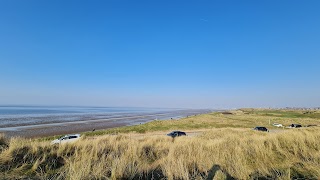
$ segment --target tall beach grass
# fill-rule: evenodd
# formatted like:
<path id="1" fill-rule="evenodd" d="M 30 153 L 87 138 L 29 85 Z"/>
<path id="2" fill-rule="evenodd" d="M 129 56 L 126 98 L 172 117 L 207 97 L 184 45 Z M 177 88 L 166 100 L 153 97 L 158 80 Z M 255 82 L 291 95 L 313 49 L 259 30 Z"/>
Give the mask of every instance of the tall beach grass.
<path id="1" fill-rule="evenodd" d="M 14 138 L 9 141 L 3 139 L 4 145 L 0 155 L 0 177 L 7 179 L 29 178 L 34 179 L 72 179 L 76 180 L 85 179 L 233 179 L 255 179 L 259 178 L 274 179 L 291 179 L 295 178 L 320 179 L 320 130 L 317 126 L 312 128 L 298 129 L 274 133 L 268 133 L 256 132 L 246 128 L 239 129 L 233 128 L 214 128 L 196 137 L 181 137 L 173 139 L 165 136 L 157 136 L 138 138 L 123 134 L 91 137 L 83 137 L 77 143 L 53 146 L 46 142 Z"/>

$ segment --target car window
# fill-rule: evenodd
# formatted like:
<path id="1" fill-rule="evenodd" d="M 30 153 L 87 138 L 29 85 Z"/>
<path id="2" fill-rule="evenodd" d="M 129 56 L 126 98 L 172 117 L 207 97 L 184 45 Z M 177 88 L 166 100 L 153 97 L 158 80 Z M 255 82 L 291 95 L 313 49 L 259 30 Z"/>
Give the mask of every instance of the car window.
<path id="1" fill-rule="evenodd" d="M 69 139 L 73 139 L 78 137 L 77 136 L 69 136 Z"/>

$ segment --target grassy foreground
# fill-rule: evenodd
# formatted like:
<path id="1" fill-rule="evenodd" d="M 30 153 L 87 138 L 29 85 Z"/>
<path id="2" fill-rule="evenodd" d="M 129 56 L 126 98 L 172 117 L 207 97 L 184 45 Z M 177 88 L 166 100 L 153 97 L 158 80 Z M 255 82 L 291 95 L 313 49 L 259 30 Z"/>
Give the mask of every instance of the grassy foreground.
<path id="1" fill-rule="evenodd" d="M 7 179 L 93 179 L 256 179 L 260 178 L 271 179 L 293 179 L 297 178 L 310 179 L 320 179 L 320 127 L 314 127 L 285 130 L 274 133 L 255 132 L 248 128 L 257 125 L 269 125 L 270 116 L 279 123 L 284 123 L 298 122 L 304 124 L 315 124 L 320 122 L 317 117 L 286 116 L 282 111 L 262 113 L 256 110 L 242 110 L 225 115 L 220 113 L 216 113 L 191 117 L 176 121 L 157 121 L 138 126 L 119 128 L 105 131 L 95 132 L 101 134 L 108 134 L 103 136 L 95 136 L 89 133 L 76 143 L 57 146 L 51 146 L 48 141 L 28 140 L 20 138 L 6 139 L 0 135 L 0 178 Z M 138 133 L 137 129 L 141 128 L 148 132 L 176 129 L 208 129 L 203 133 L 194 137 L 179 137 L 174 140 L 165 136 L 145 136 L 141 138 L 135 138 L 124 133 L 134 131 Z M 156 126 L 157 122 L 163 126 Z"/>

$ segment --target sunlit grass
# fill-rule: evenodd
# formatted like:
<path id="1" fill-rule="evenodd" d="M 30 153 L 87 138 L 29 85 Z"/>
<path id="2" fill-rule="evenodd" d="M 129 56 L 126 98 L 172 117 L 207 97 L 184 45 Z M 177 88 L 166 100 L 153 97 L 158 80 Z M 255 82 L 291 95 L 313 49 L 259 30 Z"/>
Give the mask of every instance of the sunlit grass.
<path id="1" fill-rule="evenodd" d="M 313 127 L 278 131 L 277 133 L 269 133 L 257 132 L 249 129 L 258 125 L 273 128 L 269 123 L 277 122 L 286 125 L 293 123 L 299 123 L 303 125 L 319 123 L 319 119 L 308 117 L 302 118 L 282 117 L 285 113 L 287 117 L 288 112 L 277 111 L 272 113 L 279 114 L 275 117 L 264 114 L 269 110 L 245 110 L 241 111 L 233 111 L 227 114 L 215 113 L 190 117 L 178 120 L 166 121 L 155 121 L 140 125 L 87 133 L 76 143 L 60 145 L 50 145 L 50 141 L 15 138 L 9 140 L 0 134 L 0 177 L 7 179 L 126 179 L 223 179 L 231 178 L 240 179 L 255 179 L 259 178 L 278 179 L 292 179 L 296 178 L 313 179 L 320 179 L 320 127 Z M 201 134 L 194 136 L 179 137 L 174 139 L 166 136 L 164 132 L 175 130 L 204 130 Z"/>
<path id="2" fill-rule="evenodd" d="M 316 179 L 320 177 L 320 142 L 320 128 L 313 128 L 292 130 L 279 133 L 268 133 L 256 132 L 249 129 L 223 128 L 212 129 L 197 137 L 181 137 L 174 140 L 165 136 L 146 137 L 139 139 L 124 135 L 109 135 L 101 137 L 85 137 L 76 143 L 57 146 L 52 146 L 47 142 L 40 143 L 23 139 L 11 139 L 9 147 L 0 154 L 1 175 L 10 178 L 27 178 L 35 177 L 39 178 L 70 179 L 126 179 L 155 177 L 173 179 L 206 179 L 209 175 L 225 177 L 229 176 L 239 179 L 245 179 L 262 177 L 286 179 L 302 177 L 309 179 Z"/>
<path id="3" fill-rule="evenodd" d="M 302 114 L 309 111 L 288 111 L 254 110 L 245 110 L 241 111 L 239 110 L 237 111 L 231 111 L 231 114 L 225 115 L 221 113 L 215 112 L 217 113 L 206 114 L 188 117 L 177 120 L 170 120 L 164 121 L 154 120 L 154 121 L 139 125 L 123 127 L 84 133 L 85 135 L 90 136 L 108 134 L 128 133 L 131 132 L 142 133 L 158 131 L 185 130 L 219 128 L 252 128 L 256 126 L 264 126 L 270 129 L 275 128 L 272 124 L 276 122 L 288 126 L 294 123 L 302 124 L 304 126 L 313 124 L 320 125 L 320 122 L 318 118 L 310 118 L 308 114 Z M 302 117 L 297 118 L 297 113 Z M 273 113 L 273 116 L 269 116 L 270 113 Z M 318 112 L 314 114 L 318 114 Z"/>

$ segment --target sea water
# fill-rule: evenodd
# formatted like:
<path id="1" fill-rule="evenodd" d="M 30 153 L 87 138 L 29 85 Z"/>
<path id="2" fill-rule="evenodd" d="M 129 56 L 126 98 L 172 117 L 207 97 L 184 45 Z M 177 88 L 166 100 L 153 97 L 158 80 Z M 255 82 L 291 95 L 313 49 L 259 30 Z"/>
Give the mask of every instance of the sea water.
<path id="1" fill-rule="evenodd" d="M 165 108 L 144 108 L 122 107 L 82 107 L 60 106 L 0 106 L 0 128 L 22 126 L 42 124 L 61 123 L 65 122 L 80 121 L 86 121 L 104 119 L 108 119 L 115 118 L 121 120 L 132 119 L 132 117 L 140 117 L 144 121 L 155 119 L 167 119 L 180 117 L 184 117 L 189 115 L 202 113 L 206 113 L 209 111 L 207 110 L 175 109 Z M 139 122 L 136 118 L 135 122 Z M 129 121 L 128 124 L 132 124 Z"/>

